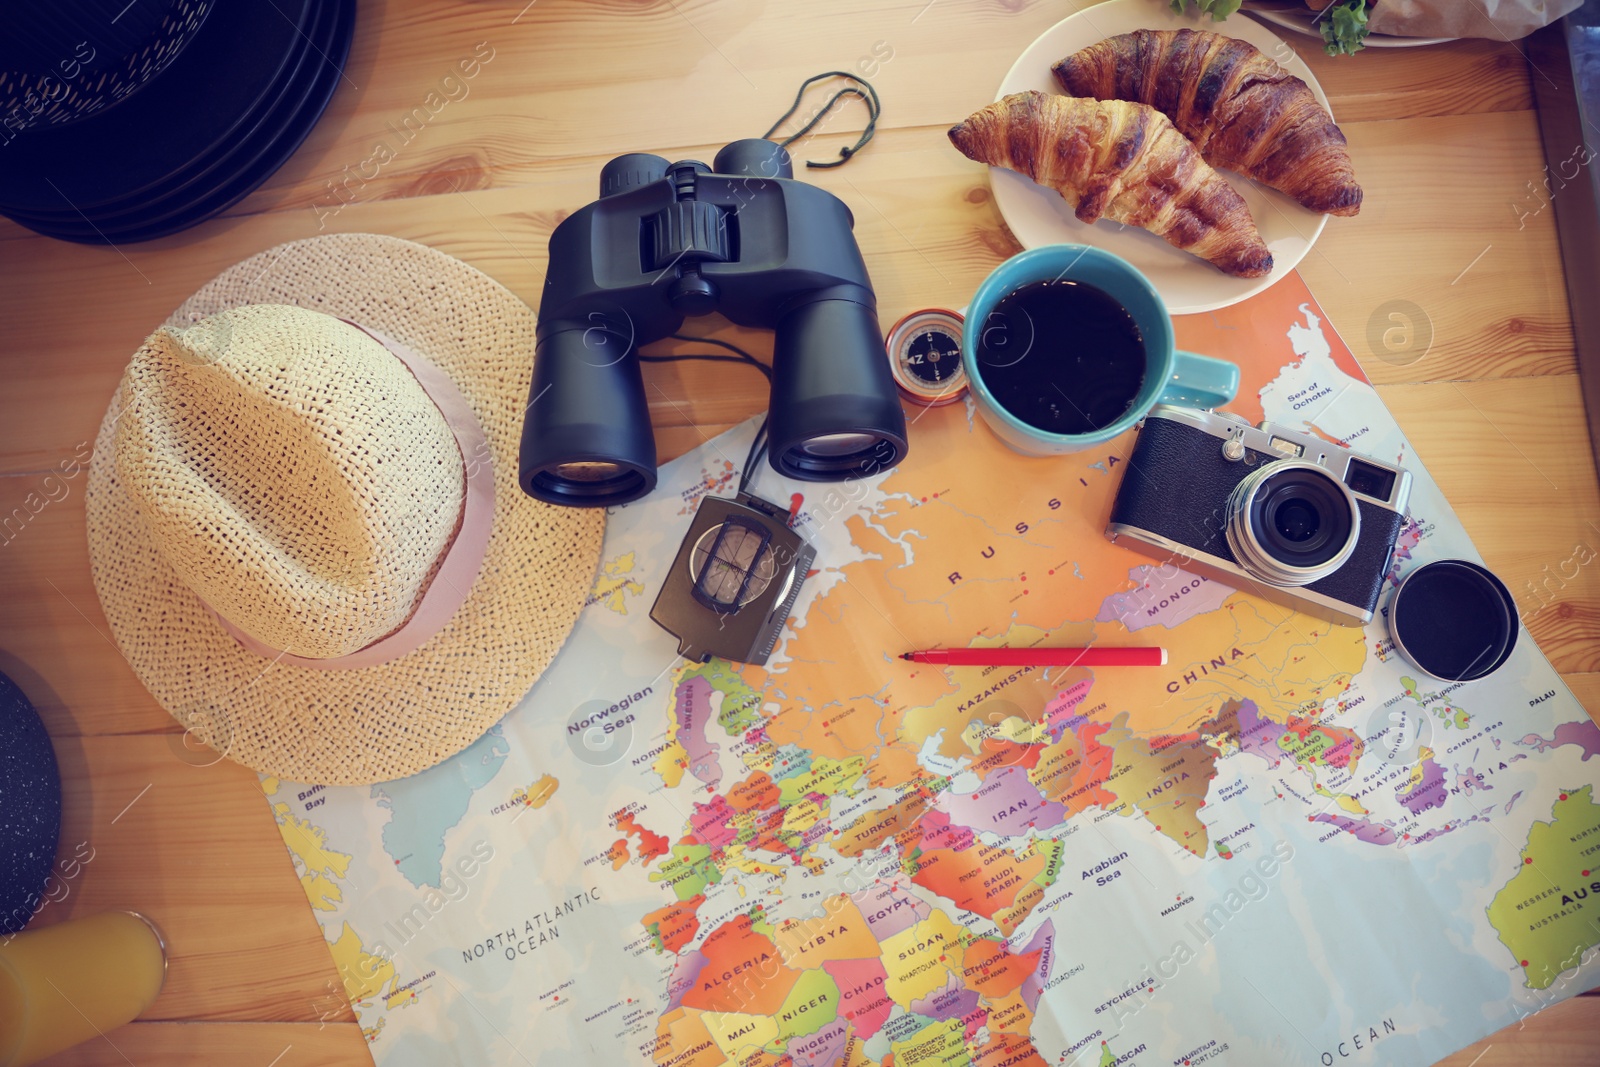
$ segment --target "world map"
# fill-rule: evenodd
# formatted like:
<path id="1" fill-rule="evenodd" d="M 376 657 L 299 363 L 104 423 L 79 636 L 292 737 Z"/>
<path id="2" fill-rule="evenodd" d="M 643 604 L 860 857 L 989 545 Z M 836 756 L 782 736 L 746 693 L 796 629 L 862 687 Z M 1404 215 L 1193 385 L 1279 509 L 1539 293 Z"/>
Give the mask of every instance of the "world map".
<path id="1" fill-rule="evenodd" d="M 700 498 L 730 493 L 755 425 L 750 422 L 663 467 L 655 494 L 612 513 L 594 593 L 561 655 L 517 710 L 463 753 L 413 778 L 361 789 L 262 784 L 378 1064 L 625 1064 L 701 1067 L 1269 1063 L 1425 1064 L 1600 980 L 1599 731 L 1524 633 L 1511 660 L 1491 678 L 1465 685 L 1434 682 L 1397 657 L 1380 620 L 1362 630 L 1317 621 L 1109 543 L 1102 532 L 1132 434 L 1094 453 L 1038 461 L 1008 452 L 964 404 L 914 413 L 910 459 L 879 479 L 830 485 L 789 483 L 763 468 L 752 488 L 773 500 L 799 499 L 796 526 L 819 550 L 788 627 L 767 666 L 683 662 L 647 610 Z M 1319 434 L 1411 469 L 1417 481 L 1390 583 L 1429 559 L 1478 557 L 1453 513 L 1297 277 L 1217 322 L 1216 344 L 1241 364 L 1245 386 L 1232 411 Z M 913 647 L 1162 644 L 1166 668 L 937 668 L 900 661 Z M 1248 323 L 1253 344 L 1222 334 Z"/>

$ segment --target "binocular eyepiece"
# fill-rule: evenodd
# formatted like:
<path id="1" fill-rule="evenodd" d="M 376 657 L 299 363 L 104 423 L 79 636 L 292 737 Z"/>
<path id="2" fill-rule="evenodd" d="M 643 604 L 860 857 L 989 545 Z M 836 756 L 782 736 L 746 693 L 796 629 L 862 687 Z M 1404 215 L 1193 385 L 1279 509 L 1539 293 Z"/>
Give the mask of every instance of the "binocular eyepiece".
<path id="1" fill-rule="evenodd" d="M 750 139 L 732 143 L 717 154 L 714 169 L 695 161 L 672 163 L 655 155 L 629 154 L 610 161 L 601 173 L 601 198 L 562 222 L 551 235 L 549 272 L 539 314 L 534 371 L 521 443 L 520 484 L 529 495 L 556 504 L 605 507 L 639 499 L 656 485 L 656 454 L 637 348 L 679 330 L 685 317 L 718 310 L 737 324 L 772 329 L 775 335 L 768 424 L 769 462 L 780 474 L 804 481 L 835 481 L 881 473 L 897 464 L 907 451 L 904 415 L 891 377 L 869 277 L 854 240 L 849 209 L 829 193 L 793 179 L 787 151 L 770 141 Z"/>

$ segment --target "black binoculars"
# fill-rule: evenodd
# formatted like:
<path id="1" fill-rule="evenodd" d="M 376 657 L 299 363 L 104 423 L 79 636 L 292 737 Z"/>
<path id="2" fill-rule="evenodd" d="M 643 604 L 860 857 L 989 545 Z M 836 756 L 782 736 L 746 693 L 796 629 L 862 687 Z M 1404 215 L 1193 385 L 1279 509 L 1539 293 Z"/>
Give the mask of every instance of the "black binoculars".
<path id="1" fill-rule="evenodd" d="M 539 311 L 534 369 L 521 441 L 519 484 L 533 498 L 570 506 L 611 506 L 641 498 L 656 484 L 656 456 L 637 348 L 678 331 L 686 317 L 719 311 L 735 324 L 775 330 L 767 454 L 773 468 L 790 479 L 834 481 L 880 473 L 898 463 L 907 451 L 905 420 L 889 366 L 869 276 L 852 232 L 853 219 L 845 203 L 826 191 L 794 179 L 787 150 L 768 140 L 735 140 L 716 155 L 713 166 L 646 154 L 624 154 L 602 169 L 600 199 L 563 220 L 551 234 L 547 277 Z"/>

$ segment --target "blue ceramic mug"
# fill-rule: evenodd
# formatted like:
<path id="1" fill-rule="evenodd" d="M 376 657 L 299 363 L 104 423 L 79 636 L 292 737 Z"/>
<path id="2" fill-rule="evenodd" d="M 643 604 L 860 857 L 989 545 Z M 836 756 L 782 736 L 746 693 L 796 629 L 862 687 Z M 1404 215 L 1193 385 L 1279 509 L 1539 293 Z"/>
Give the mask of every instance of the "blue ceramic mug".
<path id="1" fill-rule="evenodd" d="M 1157 403 L 1206 408 L 1220 408 L 1233 400 L 1239 387 L 1239 369 L 1233 363 L 1176 350 L 1171 318 L 1159 294 L 1144 275 L 1122 258 L 1092 246 L 1060 244 L 1026 250 L 1002 263 L 983 281 L 966 312 L 962 343 L 963 364 L 977 408 L 992 430 L 1013 449 L 1026 455 L 1061 455 L 1103 445 L 1135 425 Z M 1099 430 L 1080 434 L 1053 433 L 1029 424 L 999 404 L 984 382 L 977 351 L 987 322 L 1002 299 L 1030 283 L 1059 280 L 1085 283 L 1104 291 L 1129 313 L 1141 334 L 1146 362 L 1143 384 L 1125 414 Z"/>

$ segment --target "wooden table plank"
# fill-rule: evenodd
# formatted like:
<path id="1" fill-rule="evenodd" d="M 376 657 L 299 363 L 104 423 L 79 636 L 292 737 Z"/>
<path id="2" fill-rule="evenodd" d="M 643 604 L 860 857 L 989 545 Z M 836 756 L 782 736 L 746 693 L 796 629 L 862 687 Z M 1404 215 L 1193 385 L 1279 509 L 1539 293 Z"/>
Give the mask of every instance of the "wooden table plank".
<path id="1" fill-rule="evenodd" d="M 1586 424 L 1573 379 L 1549 377 L 1430 385 L 1385 386 L 1379 391 L 1491 568 L 1507 583 L 1535 640 L 1560 672 L 1600 671 L 1600 554 L 1600 489 L 1584 443 Z"/>
<path id="2" fill-rule="evenodd" d="M 1517 1024 L 1512 1025 L 1440 1062 L 1437 1067 L 1592 1067 L 1600 1044 L 1600 997 L 1586 996 L 1556 1004 Z"/>
<path id="3" fill-rule="evenodd" d="M 1538 211 L 1525 186 L 1543 173 L 1536 115 L 1528 111 L 1346 125 L 1366 197 L 1361 214 L 1352 220 L 1332 219 L 1300 271 L 1373 382 L 1384 383 L 1571 373 L 1575 367 L 1574 348 L 1552 211 Z M 1413 362 L 1414 349 L 1403 349 L 1397 359 L 1368 341 L 1369 325 L 1385 306 L 1398 299 L 1417 305 L 1432 328 L 1433 346 Z"/>
<path id="4" fill-rule="evenodd" d="M 170 734 L 161 744 L 183 745 L 182 730 L 143 687 L 116 647 L 89 574 L 83 491 L 86 472 L 64 483 L 71 494 L 46 506 L 0 548 L 0 596 L 10 609 L 0 624 L 0 670 L 15 680 L 30 697 L 58 748 L 69 739 L 87 735 Z M 0 517 L 28 511 L 26 500 L 43 498 L 50 492 L 40 476 L 0 477 Z"/>
<path id="5" fill-rule="evenodd" d="M 177 736 L 78 738 L 56 734 L 52 736 L 63 779 L 63 854 L 88 856 L 63 902 L 46 904 L 33 921 L 39 926 L 111 909 L 134 909 L 149 917 L 162 929 L 170 949 L 166 986 L 144 1018 L 151 1020 L 345 1021 L 353 1019 L 324 941 L 254 772 L 208 753 L 183 752 Z"/>
<path id="6" fill-rule="evenodd" d="M 1316 43 L 1295 35 L 1277 31 L 1308 64 L 1330 101 L 1332 111 L 1338 122 L 1381 120 L 1528 110 L 1534 106 L 1527 63 L 1520 46 L 1502 41 L 1466 40 L 1453 43 L 1448 49 L 1369 49 L 1354 63 L 1347 57 L 1329 57 Z"/>
<path id="7" fill-rule="evenodd" d="M 969 112 L 974 88 L 989 97 L 1024 45 L 1083 3 L 997 5 L 988 0 L 831 0 L 759 9 L 704 0 L 618 4 L 577 0 L 544 0 L 528 9 L 521 0 L 498 3 L 442 4 L 408 12 L 396 4 L 366 5 L 349 75 L 359 90 L 344 85 L 302 157 L 337 159 L 333 166 L 308 166 L 303 177 L 286 167 L 265 191 L 272 207 L 310 203 L 325 192 L 325 181 L 371 155 L 371 142 L 384 137 L 434 88 L 455 59 L 471 56 L 481 41 L 495 52 L 459 100 L 449 101 L 405 147 L 413 159 L 397 158 L 361 192 L 408 196 L 411 183 L 439 174 L 448 160 L 476 152 L 498 184 L 514 183 L 527 167 L 581 151 L 606 154 L 758 135 L 787 107 L 801 80 L 822 70 L 843 69 L 870 76 L 885 102 L 882 128 L 949 124 L 951 111 Z M 1447 53 L 1376 54 L 1359 66 L 1330 59 L 1304 39 L 1288 41 L 1311 64 L 1341 121 L 1527 109 L 1531 104 L 1526 65 L 1516 49 L 1503 43 L 1468 42 Z M 572 54 L 607 57 L 604 63 L 570 63 Z"/>
<path id="8" fill-rule="evenodd" d="M 353 1016 L 334 974 L 332 960 L 254 772 L 209 753 L 182 750 L 177 736 L 66 737 L 53 736 L 62 779 L 62 854 L 88 856 L 64 901 L 46 905 L 33 920 L 39 926 L 111 909 L 137 909 L 161 927 L 169 947 L 166 986 L 144 1018 L 162 1022 L 189 1019 L 282 1022 L 349 1021 Z"/>
<path id="9" fill-rule="evenodd" d="M 1600 673 L 1588 672 L 1563 675 L 1563 679 L 1593 719 L 1600 723 Z"/>
<path id="10" fill-rule="evenodd" d="M 99 1038 L 42 1061 L 42 1067 L 119 1067 L 157 1065 L 164 1067 L 217 1067 L 224 1064 L 234 1067 L 345 1067 L 372 1062 L 359 1026 L 353 1022 L 327 1023 L 193 1023 L 140 1021 L 117 1029 Z"/>

